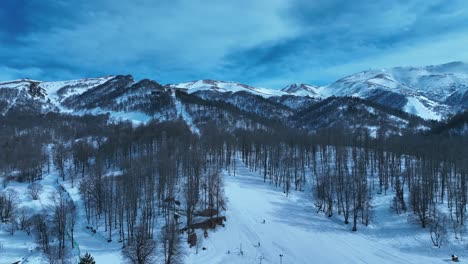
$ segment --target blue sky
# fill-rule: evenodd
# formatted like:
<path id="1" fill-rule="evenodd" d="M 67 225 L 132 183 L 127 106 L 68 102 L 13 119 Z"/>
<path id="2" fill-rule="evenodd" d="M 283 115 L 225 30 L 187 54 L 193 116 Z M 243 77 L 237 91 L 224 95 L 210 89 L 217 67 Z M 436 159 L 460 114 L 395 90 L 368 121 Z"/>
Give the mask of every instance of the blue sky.
<path id="1" fill-rule="evenodd" d="M 133 74 L 137 79 L 150 78 L 162 83 L 173 83 L 201 79 L 216 79 L 237 81 L 263 87 L 280 88 L 290 83 L 297 82 L 323 85 L 345 76 L 367 69 L 407 65 L 418 66 L 444 63 L 452 61 L 468 61 L 468 8 L 465 0 L 395 0 L 391 1 L 347 0 L 133 0 L 96 0 L 92 1 L 72 0 L 0 0 L 0 80 L 27 78 L 46 80 L 57 80 L 118 74 Z"/>

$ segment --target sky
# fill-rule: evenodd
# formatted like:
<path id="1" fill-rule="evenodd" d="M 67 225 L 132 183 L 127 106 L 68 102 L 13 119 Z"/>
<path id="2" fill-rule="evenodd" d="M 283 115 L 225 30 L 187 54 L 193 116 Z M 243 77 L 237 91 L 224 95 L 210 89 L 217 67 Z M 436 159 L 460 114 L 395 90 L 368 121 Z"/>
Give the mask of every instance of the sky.
<path id="1" fill-rule="evenodd" d="M 136 79 L 151 78 L 163 84 L 184 82 L 202 79 L 213 79 L 239 82 L 270 88 L 280 88 L 292 83 L 304 83 L 322 85 L 363 70 L 397 66 L 418 66 L 439 64 L 454 61 L 468 61 L 468 6 L 465 0 L 395 0 L 391 1 L 343 0 L 97 0 L 90 1 L 73 0 L 0 0 L 0 80 L 27 78 L 42 80 L 61 80 L 121 74 L 132 74 Z"/>

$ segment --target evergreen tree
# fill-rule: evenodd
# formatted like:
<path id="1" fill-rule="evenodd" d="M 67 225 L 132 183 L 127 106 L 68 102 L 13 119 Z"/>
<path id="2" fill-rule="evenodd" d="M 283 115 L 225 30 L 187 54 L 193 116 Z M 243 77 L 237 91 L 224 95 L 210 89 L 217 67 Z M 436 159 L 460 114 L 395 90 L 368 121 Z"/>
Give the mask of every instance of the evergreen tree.
<path id="1" fill-rule="evenodd" d="M 79 264 L 96 264 L 96 261 L 95 263 L 93 256 L 92 258 L 91 254 L 87 253 L 81 258 L 80 256 L 80 260 Z"/>

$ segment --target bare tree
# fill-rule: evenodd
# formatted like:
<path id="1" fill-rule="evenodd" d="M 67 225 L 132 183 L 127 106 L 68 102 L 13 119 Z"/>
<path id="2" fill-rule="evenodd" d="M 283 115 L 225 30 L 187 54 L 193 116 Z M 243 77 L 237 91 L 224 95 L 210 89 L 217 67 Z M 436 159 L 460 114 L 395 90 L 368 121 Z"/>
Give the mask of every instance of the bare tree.
<path id="1" fill-rule="evenodd" d="M 62 177 L 62 180 L 65 180 L 65 171 L 66 161 L 68 153 L 66 148 L 64 144 L 63 143 L 59 143 L 55 146 L 54 151 L 54 155 L 53 155 L 55 167 L 58 169 L 60 177 Z M 72 183 L 73 185 L 73 180 Z"/>
<path id="2" fill-rule="evenodd" d="M 31 217 L 30 211 L 29 209 L 25 207 L 22 207 L 17 210 L 18 214 L 17 212 L 18 217 L 17 217 L 19 224 L 19 229 L 22 230 L 26 231 L 29 234 L 28 230 L 31 223 L 30 219 Z"/>
<path id="3" fill-rule="evenodd" d="M 40 183 L 34 182 L 28 186 L 28 190 L 30 195 L 33 200 L 38 200 L 39 198 L 39 196 L 42 191 L 43 187 Z"/>
<path id="4" fill-rule="evenodd" d="M 154 263 L 154 260 L 156 252 L 157 246 L 155 241 L 147 237 L 146 233 L 143 227 L 141 225 L 136 228 L 134 233 L 135 235 L 129 239 L 127 244 L 123 251 L 124 255 L 131 263 L 136 264 L 141 264 Z"/>
<path id="5" fill-rule="evenodd" d="M 17 220 L 15 214 L 13 214 L 9 219 L 9 221 L 7 225 L 7 229 L 10 235 L 14 235 L 15 231 L 18 229 L 18 225 Z"/>
<path id="6" fill-rule="evenodd" d="M 63 259 L 65 255 L 65 239 L 66 235 L 67 223 L 69 219 L 69 210 L 70 210 L 69 206 L 68 197 L 64 191 L 59 191 L 52 194 L 50 198 L 53 202 L 53 206 L 50 208 L 51 210 L 54 225 L 54 229 L 57 235 L 58 241 L 58 258 Z"/>
<path id="7" fill-rule="evenodd" d="M 42 212 L 42 213 L 37 214 L 32 217 L 32 222 L 34 234 L 37 242 L 46 254 L 51 251 L 50 250 L 50 246 L 51 230 L 49 226 L 49 222 L 47 220 L 47 216 L 46 212 Z"/>
<path id="8" fill-rule="evenodd" d="M 437 211 L 433 219 L 432 220 L 430 224 L 429 222 L 429 230 L 431 238 L 433 245 L 439 248 L 444 244 L 447 242 L 447 232 L 448 232 L 447 228 L 448 220 L 446 216 L 438 212 Z"/>
<path id="9" fill-rule="evenodd" d="M 2 217 L 2 221 L 4 222 L 8 222 L 9 220 L 13 215 L 15 211 L 18 204 L 18 201 L 19 197 L 17 191 L 16 191 L 12 189 L 8 189 L 4 194 L 0 195 L 1 210 L 0 215 Z"/>
<path id="10" fill-rule="evenodd" d="M 174 264 L 179 263 L 182 256 L 182 253 L 180 247 L 180 242 L 181 242 L 178 230 L 177 231 L 177 226 L 174 220 L 175 219 L 171 219 L 167 226 L 163 229 L 161 239 L 163 244 L 165 260 L 165 264 Z"/>

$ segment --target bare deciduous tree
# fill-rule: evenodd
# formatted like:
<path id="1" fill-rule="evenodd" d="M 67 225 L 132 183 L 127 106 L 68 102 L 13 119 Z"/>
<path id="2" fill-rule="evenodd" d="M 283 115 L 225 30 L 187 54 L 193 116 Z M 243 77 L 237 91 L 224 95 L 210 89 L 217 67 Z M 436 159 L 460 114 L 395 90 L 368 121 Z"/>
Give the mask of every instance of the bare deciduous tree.
<path id="1" fill-rule="evenodd" d="M 43 187 L 40 183 L 34 182 L 28 186 L 28 190 L 30 195 L 33 200 L 38 200 L 39 198 L 39 196 L 42 191 Z"/>

